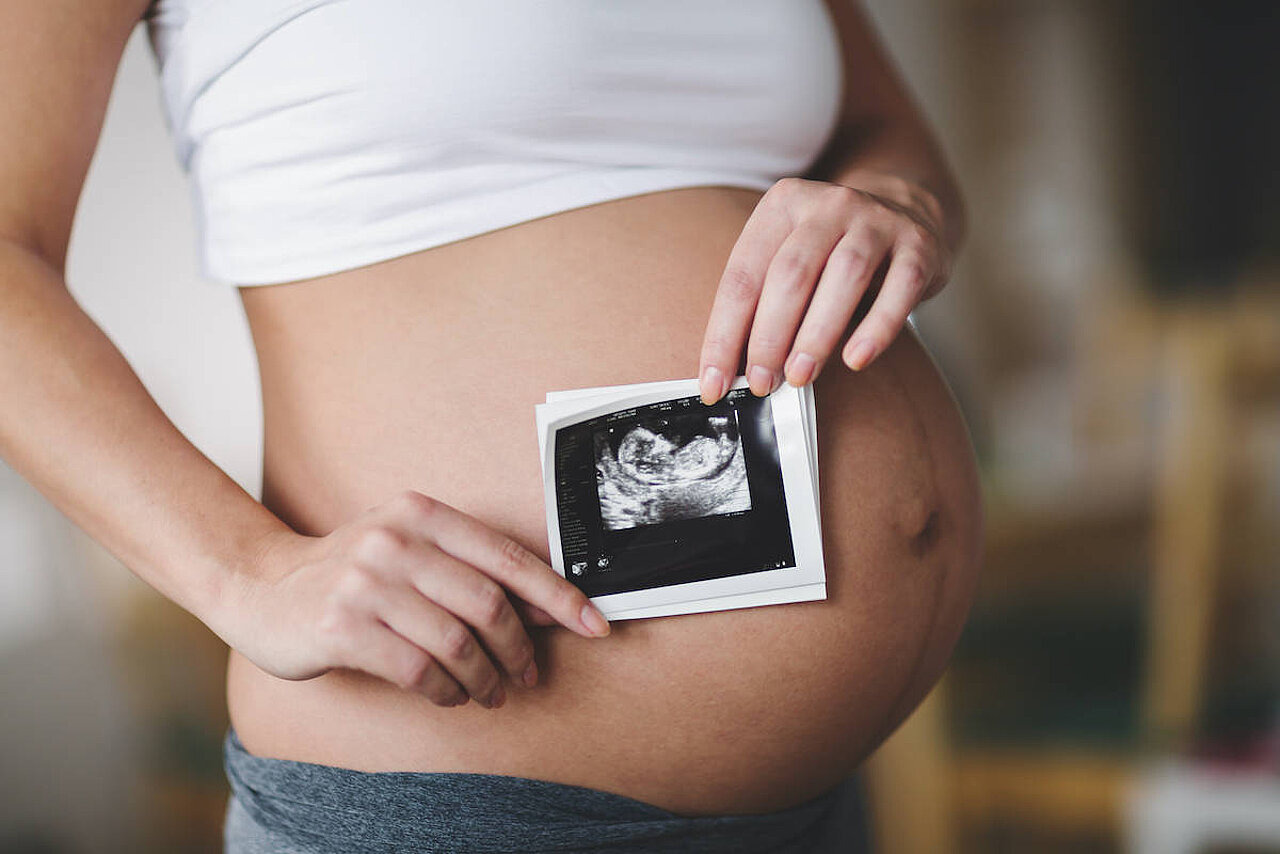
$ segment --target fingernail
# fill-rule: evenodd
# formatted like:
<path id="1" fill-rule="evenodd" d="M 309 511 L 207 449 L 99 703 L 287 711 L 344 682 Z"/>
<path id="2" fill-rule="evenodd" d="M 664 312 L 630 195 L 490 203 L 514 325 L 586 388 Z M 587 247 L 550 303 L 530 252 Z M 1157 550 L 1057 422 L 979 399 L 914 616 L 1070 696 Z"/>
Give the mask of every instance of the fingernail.
<path id="1" fill-rule="evenodd" d="M 609 634 L 610 630 L 610 625 L 603 615 L 594 605 L 590 603 L 583 607 L 581 614 L 581 621 L 590 633 L 596 636 L 605 636 Z"/>
<path id="2" fill-rule="evenodd" d="M 864 340 L 855 345 L 850 357 L 849 362 L 850 367 L 855 370 L 861 370 L 870 362 L 875 353 L 875 346 L 869 341 Z"/>
<path id="3" fill-rule="evenodd" d="M 500 684 L 489 697 L 486 705 L 491 709 L 496 709 L 500 707 L 505 703 L 506 695 L 505 691 Z"/>
<path id="4" fill-rule="evenodd" d="M 759 365 L 752 365 L 748 372 L 748 383 L 753 393 L 762 397 L 768 394 L 773 390 L 775 381 L 774 374 L 770 370 Z"/>
<path id="5" fill-rule="evenodd" d="M 709 405 L 715 402 L 723 394 L 724 378 L 723 374 L 716 366 L 708 365 L 703 371 L 700 381 L 700 394 L 703 403 Z"/>
<path id="6" fill-rule="evenodd" d="M 802 386 L 809 382 L 817 362 L 807 353 L 800 352 L 793 356 L 789 372 L 789 381 L 796 386 Z"/>
<path id="7" fill-rule="evenodd" d="M 522 680 L 525 687 L 530 688 L 535 687 L 537 680 L 537 669 L 536 662 L 531 662 L 523 673 Z"/>

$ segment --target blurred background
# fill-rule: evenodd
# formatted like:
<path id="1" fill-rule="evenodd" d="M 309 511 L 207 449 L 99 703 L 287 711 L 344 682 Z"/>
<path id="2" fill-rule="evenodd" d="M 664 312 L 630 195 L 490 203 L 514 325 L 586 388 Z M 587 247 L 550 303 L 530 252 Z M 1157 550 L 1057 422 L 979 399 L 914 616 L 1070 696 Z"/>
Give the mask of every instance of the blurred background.
<path id="1" fill-rule="evenodd" d="M 971 205 L 972 234 L 952 285 L 916 316 L 966 415 L 979 453 L 987 504 L 987 567 L 970 622 L 944 682 L 869 764 L 868 779 L 882 852 L 1280 852 L 1280 168 L 1280 4 L 1269 0 L 870 0 L 866 5 L 949 150 Z M 218 851 L 226 786 L 221 767 L 225 647 L 197 621 L 137 580 L 0 461 L 0 852 Z M 251 344 L 235 291 L 199 279 L 190 202 L 163 123 L 153 61 L 141 29 L 129 44 L 75 223 L 68 276 L 75 295 L 122 349 L 157 400 L 184 433 L 251 493 L 260 494 L 261 413 Z"/>

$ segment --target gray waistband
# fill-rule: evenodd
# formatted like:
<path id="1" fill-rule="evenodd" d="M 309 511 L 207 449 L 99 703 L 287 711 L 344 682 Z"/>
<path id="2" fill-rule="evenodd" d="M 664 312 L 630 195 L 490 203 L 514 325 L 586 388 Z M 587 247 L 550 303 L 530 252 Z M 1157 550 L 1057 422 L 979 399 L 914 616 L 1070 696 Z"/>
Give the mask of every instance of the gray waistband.
<path id="1" fill-rule="evenodd" d="M 366 772 L 323 765 L 260 757 L 247 752 L 231 727 L 224 738 L 224 764 L 233 793 L 229 813 L 239 814 L 235 830 L 228 826 L 227 851 L 367 852 L 397 850 L 429 852 L 622 852 L 707 853 L 847 854 L 865 850 L 864 812 L 855 777 L 815 800 L 770 814 L 687 818 L 638 800 L 594 789 L 511 776 L 446 772 Z"/>

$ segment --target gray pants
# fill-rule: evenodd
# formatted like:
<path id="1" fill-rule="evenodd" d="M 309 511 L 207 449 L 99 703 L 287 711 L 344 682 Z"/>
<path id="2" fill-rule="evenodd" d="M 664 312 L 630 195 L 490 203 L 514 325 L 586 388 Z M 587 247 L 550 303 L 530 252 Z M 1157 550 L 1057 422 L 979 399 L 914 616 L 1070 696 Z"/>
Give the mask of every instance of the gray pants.
<path id="1" fill-rule="evenodd" d="M 224 765 L 233 791 L 225 814 L 225 854 L 364 854 L 368 852 L 520 852 L 582 852 L 723 854 L 853 854 L 868 850 L 862 800 L 856 776 L 819 798 L 789 809 L 769 814 L 686 818 L 645 802 L 594 789 L 517 777 L 484 774 L 419 772 L 366 772 L 316 764 L 259 757 L 247 752 L 231 727 L 224 740 Z"/>

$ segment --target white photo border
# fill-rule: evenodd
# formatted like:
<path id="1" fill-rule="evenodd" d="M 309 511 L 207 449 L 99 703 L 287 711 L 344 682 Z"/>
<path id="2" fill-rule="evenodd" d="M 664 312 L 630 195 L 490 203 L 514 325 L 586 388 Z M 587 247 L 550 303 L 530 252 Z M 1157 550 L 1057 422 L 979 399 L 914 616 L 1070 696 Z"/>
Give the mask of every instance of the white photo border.
<path id="1" fill-rule="evenodd" d="M 825 599 L 825 570 L 821 540 L 816 441 L 816 417 L 811 384 L 797 388 L 785 382 L 769 396 L 789 524 L 794 548 L 796 566 L 591 597 L 608 619 L 628 619 Z M 622 409 L 699 394 L 697 379 L 693 379 L 549 392 L 546 403 L 535 405 L 551 561 L 558 574 L 565 575 L 554 475 L 553 445 L 548 439 L 562 427 Z M 745 377 L 736 377 L 732 389 L 748 387 Z"/>

